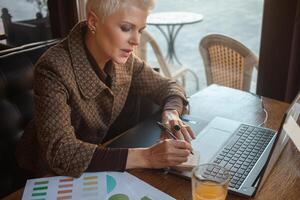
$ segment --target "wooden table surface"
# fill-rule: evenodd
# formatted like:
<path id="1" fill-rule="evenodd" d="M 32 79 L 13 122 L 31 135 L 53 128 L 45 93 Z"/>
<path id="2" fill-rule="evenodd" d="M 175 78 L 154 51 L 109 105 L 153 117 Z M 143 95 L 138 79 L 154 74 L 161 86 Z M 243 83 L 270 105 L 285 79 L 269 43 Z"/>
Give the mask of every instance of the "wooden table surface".
<path id="1" fill-rule="evenodd" d="M 265 115 L 262 108 L 262 104 L 260 98 L 253 94 L 248 93 L 236 90 L 215 85 L 212 85 L 191 97 L 190 102 L 192 115 L 200 115 L 204 122 L 203 126 L 216 116 L 226 117 L 235 120 L 241 121 L 246 123 L 259 125 L 264 121 Z M 300 154 L 290 140 L 282 153 L 279 159 L 260 192 L 254 197 L 250 199 L 261 200 L 300 200 Z M 133 170 L 129 171 L 134 175 L 165 192 L 177 199 L 182 199 L 191 200 L 191 182 L 180 177 L 170 174 L 165 174 L 161 171 L 157 170 Z M 280 124 L 285 112 L 288 108 L 289 104 L 275 100 L 262 97 L 263 105 L 268 113 L 268 118 L 265 126 L 272 129 L 277 130 L 280 128 Z M 235 195 L 229 194 L 226 200 L 238 200 L 249 199 Z"/>
<path id="2" fill-rule="evenodd" d="M 215 85 L 213 85 L 192 96 L 190 100 L 191 108 L 191 114 L 196 114 L 203 119 L 203 128 L 214 116 L 219 116 L 241 121 L 251 124 L 260 124 L 265 118 L 260 98 L 252 94 L 236 90 Z M 260 192 L 256 196 L 250 199 L 261 200 L 300 200 L 300 154 L 290 140 L 282 153 L 282 154 Z M 129 170 L 130 173 L 145 181 L 155 187 L 177 199 L 182 199 L 191 200 L 191 181 L 182 178 L 172 174 L 166 174 L 161 170 L 136 169 L 134 170 Z M 267 98 L 262 98 L 263 104 L 268 113 L 268 119 L 265 126 L 278 131 L 283 116 L 289 105 L 286 103 Z M 22 189 L 4 199 L 9 200 L 21 199 L 22 193 Z M 229 194 L 226 200 L 241 200 L 247 198 Z"/>

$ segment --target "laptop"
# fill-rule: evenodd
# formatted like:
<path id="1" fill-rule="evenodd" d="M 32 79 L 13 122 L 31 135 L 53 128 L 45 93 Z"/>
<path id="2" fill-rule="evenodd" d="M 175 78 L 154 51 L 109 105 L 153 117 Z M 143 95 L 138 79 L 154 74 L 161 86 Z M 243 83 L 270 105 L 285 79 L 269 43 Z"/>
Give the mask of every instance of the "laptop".
<path id="1" fill-rule="evenodd" d="M 288 136 L 283 128 L 289 118 L 296 116 L 295 112 L 299 114 L 300 111 L 295 109 L 300 103 L 300 92 L 289 108 L 282 120 L 278 134 L 273 130 L 267 128 L 251 125 L 228 119 L 220 117 L 214 118 L 203 130 L 199 131 L 201 122 L 200 118 L 196 116 L 183 116 L 182 120 L 189 124 L 197 134 L 196 139 L 192 141 L 192 145 L 195 151 L 198 151 L 200 155 L 199 164 L 206 163 L 215 163 L 229 169 L 230 170 L 231 178 L 229 185 L 229 192 L 240 195 L 249 197 L 255 195 L 257 191 L 261 188 L 288 141 Z M 117 147 L 131 148 L 138 147 L 146 147 L 156 143 L 160 135 L 160 129 L 154 124 L 160 117 L 159 113 L 154 116 L 146 120 L 135 127 L 129 130 L 108 146 L 112 148 Z M 187 178 L 191 178 L 191 172 L 187 171 L 184 172 L 172 170 L 170 172 Z M 212 170 L 212 173 L 217 173 Z"/>
<path id="2" fill-rule="evenodd" d="M 199 152 L 200 156 L 199 160 L 199 164 L 212 163 L 225 167 L 229 170 L 231 177 L 229 185 L 229 192 L 243 196 L 253 196 L 260 190 L 288 141 L 289 138 L 284 127 L 288 125 L 288 119 L 292 118 L 295 122 L 299 121 L 300 105 L 300 93 L 299 93 L 284 116 L 281 123 L 279 131 L 277 133 L 273 130 L 263 127 L 255 126 L 224 118 L 218 117 L 214 118 L 197 136 L 196 139 L 191 142 L 194 150 Z M 191 178 L 191 172 L 181 172 L 172 170 L 172 173 Z M 195 122 L 194 118 L 187 116 L 182 120 Z M 213 175 L 218 175 L 212 168 L 209 172 Z"/>

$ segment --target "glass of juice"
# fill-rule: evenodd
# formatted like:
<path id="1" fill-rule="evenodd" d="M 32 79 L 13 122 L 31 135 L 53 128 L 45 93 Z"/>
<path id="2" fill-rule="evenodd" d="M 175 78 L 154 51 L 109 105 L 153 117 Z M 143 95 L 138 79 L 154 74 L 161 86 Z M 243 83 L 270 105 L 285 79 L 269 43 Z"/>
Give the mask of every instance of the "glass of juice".
<path id="1" fill-rule="evenodd" d="M 192 192 L 193 200 L 225 200 L 227 195 L 228 188 L 228 184 L 230 179 L 230 175 L 229 172 L 226 168 L 219 166 L 215 164 L 202 164 L 195 167 L 192 172 Z"/>

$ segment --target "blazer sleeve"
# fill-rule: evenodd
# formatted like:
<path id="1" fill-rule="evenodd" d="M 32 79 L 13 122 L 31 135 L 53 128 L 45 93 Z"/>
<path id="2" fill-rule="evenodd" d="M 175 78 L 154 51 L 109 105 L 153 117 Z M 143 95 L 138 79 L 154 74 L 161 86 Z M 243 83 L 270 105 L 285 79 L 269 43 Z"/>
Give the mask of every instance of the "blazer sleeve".
<path id="1" fill-rule="evenodd" d="M 38 142 L 44 159 L 51 170 L 58 174 L 78 177 L 85 171 L 91 172 L 92 171 L 124 171 L 126 167 L 128 149 L 123 149 L 119 148 L 113 149 L 100 148 L 96 145 L 84 142 L 76 138 L 75 131 L 71 123 L 71 110 L 68 104 L 68 92 L 63 83 L 55 73 L 44 69 L 35 71 L 35 81 L 34 85 L 35 95 L 35 126 Z"/>
<path id="2" fill-rule="evenodd" d="M 52 171 L 61 175 L 67 175 L 77 177 L 82 174 L 88 166 L 95 150 L 97 146 L 93 144 L 88 143 L 78 140 L 75 135 L 74 130 L 71 124 L 71 111 L 68 102 L 68 93 L 59 78 L 52 72 L 40 69 L 35 71 L 34 93 L 35 107 L 34 111 L 35 117 L 35 126 L 37 139 L 43 158 Z"/>
<path id="3" fill-rule="evenodd" d="M 133 73 L 131 89 L 133 92 L 135 94 L 149 97 L 156 103 L 160 105 L 165 105 L 168 99 L 173 99 L 170 97 L 178 97 L 182 99 L 184 107 L 183 112 L 186 112 L 188 103 L 184 89 L 178 84 L 175 80 L 164 77 L 154 70 L 144 62 L 140 59 L 134 55 L 133 60 Z M 178 109 L 178 106 L 175 106 L 174 109 Z M 182 109 L 177 112 L 182 113 Z"/>

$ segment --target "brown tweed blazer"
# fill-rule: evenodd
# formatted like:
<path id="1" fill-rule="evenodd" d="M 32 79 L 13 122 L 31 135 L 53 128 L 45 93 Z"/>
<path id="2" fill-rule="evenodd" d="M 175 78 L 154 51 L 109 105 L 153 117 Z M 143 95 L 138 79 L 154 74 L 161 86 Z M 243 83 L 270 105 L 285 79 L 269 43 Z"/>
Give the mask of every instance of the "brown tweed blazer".
<path id="1" fill-rule="evenodd" d="M 136 95 L 147 96 L 157 103 L 162 105 L 165 99 L 171 96 L 177 95 L 186 101 L 185 94 L 182 88 L 174 81 L 163 77 L 150 68 L 136 56 L 132 55 L 125 64 L 112 64 L 112 81 L 111 88 L 108 87 L 101 81 L 92 68 L 87 58 L 84 48 L 82 33 L 85 23 L 78 23 L 71 32 L 68 37 L 59 44 L 47 51 L 40 59 L 35 67 L 34 94 L 35 107 L 34 112 L 34 119 L 24 132 L 19 148 L 18 153 L 19 161 L 24 167 L 31 168 L 39 163 L 43 166 L 60 175 L 80 176 L 87 168 L 92 158 L 97 145 L 101 143 L 107 131 L 122 109 L 127 98 L 129 91 Z"/>

